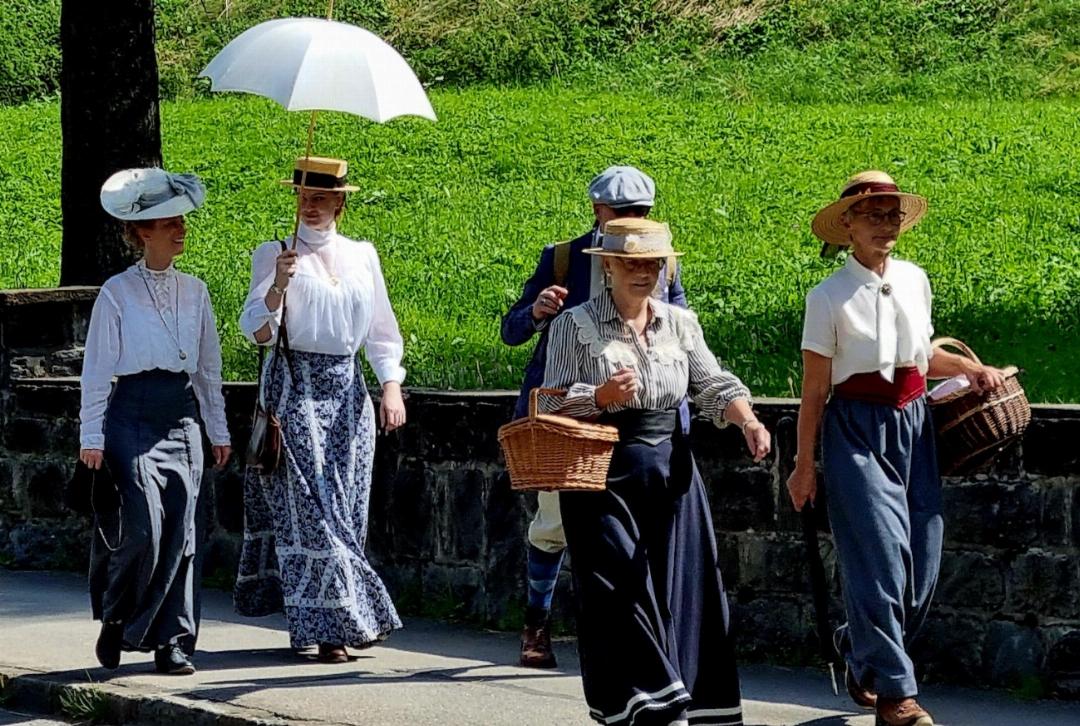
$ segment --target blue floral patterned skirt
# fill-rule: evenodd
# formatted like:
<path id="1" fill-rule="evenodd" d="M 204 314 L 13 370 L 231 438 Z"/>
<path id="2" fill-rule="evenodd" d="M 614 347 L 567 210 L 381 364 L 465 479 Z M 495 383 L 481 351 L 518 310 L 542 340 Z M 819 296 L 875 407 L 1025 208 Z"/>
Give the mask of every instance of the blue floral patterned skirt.
<path id="1" fill-rule="evenodd" d="M 250 468 L 245 475 L 245 532 L 234 599 L 238 613 L 254 617 L 284 610 L 294 649 L 324 643 L 360 647 L 382 638 L 402 625 L 385 586 L 367 560 L 365 551 L 375 432 L 374 410 L 355 357 L 293 351 L 292 369 L 268 356 L 263 372 L 266 403 L 282 420 L 283 456 L 278 470 L 267 477 Z"/>

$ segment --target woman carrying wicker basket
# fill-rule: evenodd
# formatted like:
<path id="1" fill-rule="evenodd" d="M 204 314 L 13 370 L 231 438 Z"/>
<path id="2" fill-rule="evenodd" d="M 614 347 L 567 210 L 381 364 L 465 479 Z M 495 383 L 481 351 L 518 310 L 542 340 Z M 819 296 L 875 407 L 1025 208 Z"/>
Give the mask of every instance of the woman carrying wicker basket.
<path id="1" fill-rule="evenodd" d="M 796 510 L 813 503 L 816 492 L 815 449 L 820 427 L 828 513 L 837 549 L 848 623 L 837 632 L 837 646 L 847 663 L 846 686 L 856 704 L 876 710 L 878 724 L 893 726 L 932 726 L 932 718 L 915 700 L 918 690 L 907 648 L 925 620 L 938 576 L 943 534 L 941 491 L 933 427 L 926 399 L 926 379 L 965 375 L 975 391 L 991 390 L 1003 384 L 1002 371 L 931 346 L 931 292 L 926 274 L 913 263 L 890 258 L 898 236 L 922 219 L 928 205 L 923 197 L 901 192 L 890 176 L 871 170 L 849 178 L 838 200 L 822 209 L 813 220 L 813 233 L 829 245 L 852 247 L 844 266 L 808 293 L 802 343 L 804 376 L 798 427 L 798 452 L 788 488 Z"/>
<path id="2" fill-rule="evenodd" d="M 751 411 L 749 391 L 736 376 L 722 368 L 707 347 L 695 314 L 652 298 L 663 260 L 674 254 L 668 225 L 641 219 L 619 219 L 606 224 L 601 245 L 585 253 L 600 255 L 610 287 L 557 319 L 551 326 L 544 387 L 568 390 L 565 398 L 542 397 L 542 410 L 613 425 L 619 430 L 604 492 L 563 491 L 560 496 L 565 533 L 573 564 L 574 591 L 577 599 L 579 648 L 585 695 L 593 718 L 605 724 L 742 724 L 738 677 L 728 627 L 728 610 L 706 492 L 676 415 L 679 403 L 689 392 L 699 409 L 719 427 L 732 422 L 741 428 L 752 456 L 759 461 L 770 452 L 770 434 Z"/>

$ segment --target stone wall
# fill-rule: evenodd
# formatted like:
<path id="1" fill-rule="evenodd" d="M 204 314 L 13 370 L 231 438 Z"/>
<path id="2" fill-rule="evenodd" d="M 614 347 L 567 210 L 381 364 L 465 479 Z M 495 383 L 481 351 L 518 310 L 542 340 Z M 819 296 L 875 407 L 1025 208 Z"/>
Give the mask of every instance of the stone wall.
<path id="1" fill-rule="evenodd" d="M 1016 688 L 1029 695 L 1080 697 L 1080 406 L 1037 406 L 1026 438 L 982 474 L 945 481 L 946 552 L 932 616 L 916 650 L 927 679 Z M 511 416 L 514 395 L 508 392 L 454 393 L 414 390 L 409 392 L 409 424 L 398 433 L 378 439 L 370 521 L 370 553 L 403 610 L 513 628 L 519 625 L 524 594 L 525 530 L 536 498 L 509 491 L 500 462 L 495 430 Z M 84 568 L 89 523 L 63 509 L 61 493 L 77 449 L 78 369 L 93 289 L 0 292 L 0 566 Z M 758 466 L 745 456 L 739 435 L 696 420 L 693 433 L 698 462 L 708 485 L 742 658 L 795 663 L 815 663 L 815 640 L 800 517 L 790 507 L 783 485 L 794 449 L 795 401 L 766 399 L 756 407 L 775 435 L 775 453 Z M 234 572 L 242 519 L 241 472 L 235 460 L 227 470 L 206 475 L 203 520 L 206 583 L 228 587 Z M 253 384 L 228 384 L 226 395 L 234 441 L 243 443 L 254 394 Z M 839 588 L 829 537 L 824 531 L 819 540 L 832 597 L 833 622 L 840 620 Z M 561 621 L 573 628 L 566 573 L 556 602 Z"/>

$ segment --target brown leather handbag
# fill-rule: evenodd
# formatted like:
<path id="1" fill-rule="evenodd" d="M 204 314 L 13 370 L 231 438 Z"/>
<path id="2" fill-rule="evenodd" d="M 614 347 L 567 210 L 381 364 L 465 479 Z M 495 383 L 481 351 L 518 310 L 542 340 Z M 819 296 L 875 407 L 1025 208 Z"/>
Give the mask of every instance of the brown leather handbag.
<path id="1" fill-rule="evenodd" d="M 250 436 L 245 456 L 247 466 L 259 470 L 262 475 L 269 475 L 276 471 L 280 464 L 282 453 L 281 419 L 263 406 L 264 395 L 262 370 L 265 362 L 266 346 L 259 346 L 259 383 Z M 286 324 L 286 301 L 283 295 L 281 310 L 282 314 L 271 366 L 276 365 L 283 355 L 291 373 L 292 369 Z M 287 248 L 285 242 L 281 241 L 282 252 Z"/>

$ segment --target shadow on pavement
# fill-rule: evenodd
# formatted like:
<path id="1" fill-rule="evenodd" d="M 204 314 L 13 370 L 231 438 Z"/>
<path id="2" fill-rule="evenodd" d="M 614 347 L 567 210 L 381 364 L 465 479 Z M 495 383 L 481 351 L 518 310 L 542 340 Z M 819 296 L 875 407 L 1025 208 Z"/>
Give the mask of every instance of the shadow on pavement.
<path id="1" fill-rule="evenodd" d="M 231 701 L 252 693 L 277 688 L 286 688 L 290 689 L 311 687 L 381 685 L 435 683 L 455 684 L 464 683 L 488 683 L 513 682 L 512 687 L 520 689 L 522 683 L 534 679 L 543 679 L 549 676 L 543 672 L 510 674 L 479 675 L 474 672 L 490 668 L 502 668 L 496 665 L 471 665 L 458 667 L 428 669 L 390 674 L 379 674 L 361 671 L 316 675 L 304 677 L 260 678 L 221 682 L 217 682 L 210 686 L 177 693 L 176 695 L 197 700 L 220 701 Z M 544 692 L 546 696 L 564 698 L 576 701 L 581 700 L 579 696 L 565 696 Z"/>

